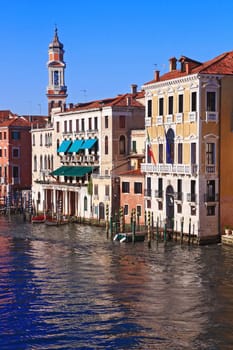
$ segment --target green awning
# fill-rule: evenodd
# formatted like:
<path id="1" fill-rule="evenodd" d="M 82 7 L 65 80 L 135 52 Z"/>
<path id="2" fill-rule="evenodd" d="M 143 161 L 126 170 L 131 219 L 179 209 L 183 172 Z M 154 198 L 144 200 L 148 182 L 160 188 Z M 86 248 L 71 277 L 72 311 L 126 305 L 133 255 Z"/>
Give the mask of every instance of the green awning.
<path id="1" fill-rule="evenodd" d="M 80 148 L 84 141 L 85 140 L 75 140 L 69 149 L 68 152 L 71 153 L 75 152 L 75 153 L 79 151 Z"/>
<path id="2" fill-rule="evenodd" d="M 97 141 L 97 139 L 88 139 L 86 140 L 85 141 L 81 146 L 80 149 L 91 149 Z"/>
<path id="3" fill-rule="evenodd" d="M 64 152 L 68 152 L 67 151 L 70 146 L 72 142 L 71 140 L 63 140 L 63 141 L 59 147 L 57 151 L 58 153 L 62 152 L 66 153 Z"/>
<path id="4" fill-rule="evenodd" d="M 52 172 L 51 171 L 51 175 L 56 176 L 66 176 L 81 177 L 93 171 L 93 167 L 89 166 L 62 166 L 60 167 Z"/>

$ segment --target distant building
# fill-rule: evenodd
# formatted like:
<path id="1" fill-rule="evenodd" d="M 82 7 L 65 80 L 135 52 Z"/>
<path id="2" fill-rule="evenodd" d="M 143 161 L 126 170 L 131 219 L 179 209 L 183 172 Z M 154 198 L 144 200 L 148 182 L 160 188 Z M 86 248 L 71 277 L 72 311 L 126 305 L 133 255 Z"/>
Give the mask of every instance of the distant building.
<path id="1" fill-rule="evenodd" d="M 199 237 L 201 243 L 218 241 L 220 233 L 224 225 L 229 224 L 233 226 L 232 216 L 233 206 L 233 184 L 231 180 L 231 175 L 233 171 L 233 158 L 231 150 L 233 143 L 232 128 L 233 94 L 233 52 L 227 52 L 209 61 L 202 63 L 183 56 L 178 60 L 174 57 L 170 59 L 170 71 L 161 76 L 156 70 L 154 79 L 143 86 L 145 92 L 146 112 L 145 123 L 148 135 L 146 153 L 146 161 L 140 168 L 145 173 L 146 208 L 152 211 L 163 226 L 166 220 L 168 227 L 180 230 L 183 221 L 185 232 L 193 234 Z M 153 154 L 155 158 L 155 163 L 151 156 Z"/>
<path id="2" fill-rule="evenodd" d="M 31 190 L 31 137 L 30 132 L 31 124 L 24 117 L 20 117 L 10 112 L 7 116 L 3 117 L 0 123 L 0 197 L 2 206 L 6 204 L 6 200 L 9 196 L 11 204 L 18 206 L 21 205 L 22 199 L 22 192 L 25 190 Z M 0 116 L 2 117 L 4 113 L 0 110 Z"/>

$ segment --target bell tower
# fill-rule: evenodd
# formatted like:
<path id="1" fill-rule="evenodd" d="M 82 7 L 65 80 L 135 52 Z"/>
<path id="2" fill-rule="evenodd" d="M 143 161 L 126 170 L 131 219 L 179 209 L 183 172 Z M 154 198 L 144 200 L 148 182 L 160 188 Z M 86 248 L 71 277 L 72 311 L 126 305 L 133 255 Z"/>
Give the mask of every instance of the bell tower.
<path id="1" fill-rule="evenodd" d="M 62 112 L 64 111 L 66 102 L 67 94 L 67 88 L 65 85 L 65 71 L 66 65 L 63 59 L 64 54 L 63 45 L 59 40 L 57 32 L 57 28 L 55 28 L 55 32 L 53 40 L 49 45 L 49 49 L 48 53 L 49 55 L 49 59 L 47 64 L 48 68 L 49 80 L 47 88 L 48 108 L 48 114 L 51 115 L 52 108 L 60 107 Z"/>

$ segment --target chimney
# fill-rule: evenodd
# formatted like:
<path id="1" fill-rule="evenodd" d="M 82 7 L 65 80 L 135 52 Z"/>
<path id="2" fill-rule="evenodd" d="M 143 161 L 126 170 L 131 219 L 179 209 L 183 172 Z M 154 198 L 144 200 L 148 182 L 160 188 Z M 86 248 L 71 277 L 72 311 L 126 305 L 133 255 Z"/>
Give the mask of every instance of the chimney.
<path id="1" fill-rule="evenodd" d="M 190 74 L 191 72 L 191 66 L 190 62 L 185 62 L 185 70 L 187 74 Z"/>
<path id="2" fill-rule="evenodd" d="M 137 85 L 135 84 L 131 84 L 131 94 L 136 94 L 137 92 Z"/>
<path id="3" fill-rule="evenodd" d="M 176 70 L 176 65 L 177 59 L 175 57 L 171 57 L 173 58 L 170 58 L 169 63 L 170 61 L 170 71 Z"/>
<path id="4" fill-rule="evenodd" d="M 160 80 L 160 71 L 156 70 L 154 75 L 154 79 L 156 82 Z"/>

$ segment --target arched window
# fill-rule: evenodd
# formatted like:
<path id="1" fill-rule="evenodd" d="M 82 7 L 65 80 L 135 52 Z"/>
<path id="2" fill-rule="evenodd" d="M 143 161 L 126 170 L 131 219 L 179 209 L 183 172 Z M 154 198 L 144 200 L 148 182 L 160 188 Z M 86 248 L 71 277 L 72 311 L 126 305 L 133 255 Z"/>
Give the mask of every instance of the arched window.
<path id="1" fill-rule="evenodd" d="M 105 153 L 107 156 L 108 152 L 108 136 L 105 136 Z"/>
<path id="2" fill-rule="evenodd" d="M 174 164 L 174 139 L 175 135 L 173 129 L 171 128 L 169 128 L 166 134 L 166 163 Z"/>
<path id="3" fill-rule="evenodd" d="M 44 145 L 43 144 L 43 136 L 44 135 L 40 134 L 40 146 Z"/>
<path id="4" fill-rule="evenodd" d="M 121 135 L 120 137 L 119 144 L 119 151 L 121 155 L 124 155 L 126 151 L 125 142 L 125 136 Z"/>
<path id="5" fill-rule="evenodd" d="M 34 171 L 37 171 L 37 157 L 38 156 L 34 155 Z"/>

